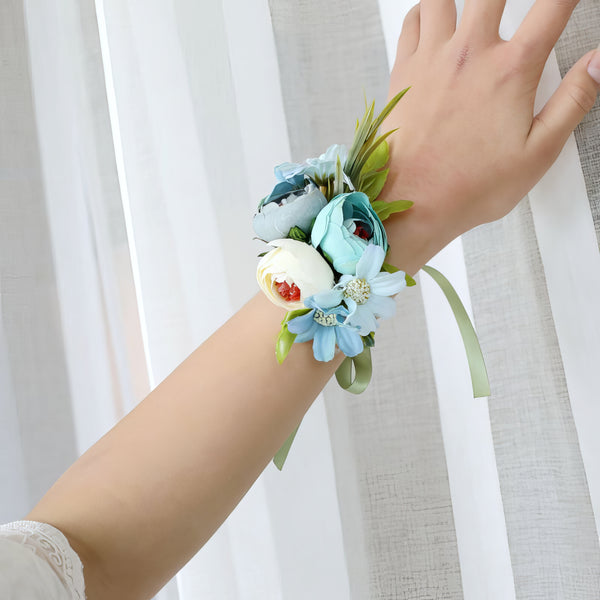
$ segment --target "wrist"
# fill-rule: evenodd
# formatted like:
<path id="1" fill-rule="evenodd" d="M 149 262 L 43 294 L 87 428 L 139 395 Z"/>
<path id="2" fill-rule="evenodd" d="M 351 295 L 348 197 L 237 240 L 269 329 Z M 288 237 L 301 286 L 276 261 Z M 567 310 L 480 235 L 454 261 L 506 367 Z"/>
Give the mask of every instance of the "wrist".
<path id="1" fill-rule="evenodd" d="M 389 245 L 389 251 L 385 261 L 411 275 L 414 275 L 436 254 L 451 241 L 461 233 L 456 232 L 449 226 L 450 220 L 444 219 L 440 211 L 435 210 L 435 206 L 424 190 L 410 189 L 406 184 L 402 186 L 386 186 L 378 199 L 385 201 L 391 201 L 401 199 L 411 200 L 415 203 L 409 210 L 391 215 L 385 222 Z"/>

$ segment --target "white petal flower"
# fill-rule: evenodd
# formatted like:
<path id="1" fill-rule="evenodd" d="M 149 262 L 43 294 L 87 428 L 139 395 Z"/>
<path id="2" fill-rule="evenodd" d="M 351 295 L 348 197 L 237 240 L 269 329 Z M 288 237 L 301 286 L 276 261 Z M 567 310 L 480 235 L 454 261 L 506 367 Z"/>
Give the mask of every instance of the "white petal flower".
<path id="1" fill-rule="evenodd" d="M 304 308 L 304 299 L 318 293 L 328 291 L 333 287 L 334 279 L 333 271 L 323 257 L 310 244 L 290 239 L 271 240 L 270 245 L 276 248 L 267 253 L 260 261 L 257 268 L 257 280 L 262 290 L 272 302 L 289 310 Z"/>

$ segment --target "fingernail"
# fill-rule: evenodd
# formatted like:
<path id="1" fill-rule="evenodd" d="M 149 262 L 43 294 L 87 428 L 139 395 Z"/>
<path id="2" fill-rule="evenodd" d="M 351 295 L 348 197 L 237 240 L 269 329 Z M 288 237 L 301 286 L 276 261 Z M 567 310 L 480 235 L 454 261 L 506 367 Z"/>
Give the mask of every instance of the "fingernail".
<path id="1" fill-rule="evenodd" d="M 588 64 L 587 70 L 589 75 L 600 85 L 600 44 L 597 50 L 596 50 Z"/>

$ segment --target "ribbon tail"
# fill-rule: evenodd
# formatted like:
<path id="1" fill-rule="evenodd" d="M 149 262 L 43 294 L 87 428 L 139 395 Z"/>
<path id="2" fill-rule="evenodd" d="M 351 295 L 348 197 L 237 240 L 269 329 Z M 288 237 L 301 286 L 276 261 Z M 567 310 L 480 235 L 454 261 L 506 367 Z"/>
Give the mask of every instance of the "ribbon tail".
<path id="1" fill-rule="evenodd" d="M 346 357 L 340 366 L 336 371 L 335 375 L 339 385 L 345 390 L 354 394 L 360 394 L 366 389 L 371 379 L 372 371 L 372 365 L 370 347 L 366 346 L 362 352 L 354 357 Z M 352 380 L 352 366 L 354 365 L 355 375 Z"/>
<path id="2" fill-rule="evenodd" d="M 277 468 L 281 471 L 289 453 L 291 446 L 296 435 L 300 425 L 298 425 L 286 440 L 279 450 L 278 450 L 273 459 L 273 462 Z"/>
<path id="3" fill-rule="evenodd" d="M 490 396 L 490 389 L 488 375 L 480 345 L 473 325 L 456 291 L 444 275 L 431 266 L 422 266 L 422 270 L 429 274 L 442 290 L 448 301 L 456 320 L 463 340 L 469 366 L 474 398 Z"/>

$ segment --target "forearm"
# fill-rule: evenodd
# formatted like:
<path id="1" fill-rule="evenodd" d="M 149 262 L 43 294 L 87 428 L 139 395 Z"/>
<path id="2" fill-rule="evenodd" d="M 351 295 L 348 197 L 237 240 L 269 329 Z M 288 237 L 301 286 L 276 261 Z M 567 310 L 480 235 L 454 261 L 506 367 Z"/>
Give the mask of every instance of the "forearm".
<path id="1" fill-rule="evenodd" d="M 27 517 L 52 524 L 65 533 L 84 562 L 88 598 L 146 598 L 162 586 L 204 544 L 234 508 L 300 420 L 341 361 L 341 355 L 328 364 L 314 361 L 310 344 L 295 344 L 282 366 L 275 361 L 274 344 L 284 312 L 261 295 L 256 296 L 186 360 L 133 411 L 70 468 Z"/>

